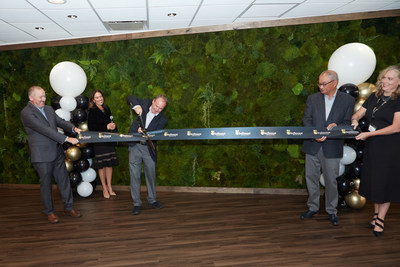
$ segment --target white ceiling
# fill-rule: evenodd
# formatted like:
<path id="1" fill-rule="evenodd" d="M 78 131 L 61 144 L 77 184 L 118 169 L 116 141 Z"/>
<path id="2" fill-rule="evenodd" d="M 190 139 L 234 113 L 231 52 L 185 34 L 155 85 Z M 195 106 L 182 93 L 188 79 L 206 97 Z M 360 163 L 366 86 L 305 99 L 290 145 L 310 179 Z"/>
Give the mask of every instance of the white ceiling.
<path id="1" fill-rule="evenodd" d="M 138 31 L 148 31 L 172 29 L 260 21 L 353 13 L 400 9 L 400 0 L 66 0 L 66 4 L 52 4 L 45 0 L 0 0 L 0 46 L 5 45 L 28 43 L 99 36 L 106 36 L 127 33 L 138 32 L 131 30 L 112 30 L 107 22 L 143 21 L 144 28 Z M 176 13 L 173 17 L 167 15 L 171 13 Z M 74 14 L 77 18 L 68 18 Z M 125 23 L 123 27 L 130 24 Z"/>

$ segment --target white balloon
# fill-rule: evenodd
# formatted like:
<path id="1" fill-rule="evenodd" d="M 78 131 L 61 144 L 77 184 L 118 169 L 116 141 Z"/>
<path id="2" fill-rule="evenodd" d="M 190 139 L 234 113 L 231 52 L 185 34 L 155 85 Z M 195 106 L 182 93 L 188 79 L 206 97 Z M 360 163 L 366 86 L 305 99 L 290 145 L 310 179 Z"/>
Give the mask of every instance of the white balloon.
<path id="1" fill-rule="evenodd" d="M 89 183 L 95 180 L 96 178 L 96 171 L 92 168 L 88 168 L 86 171 L 82 172 L 81 171 L 82 181 L 89 182 Z"/>
<path id="2" fill-rule="evenodd" d="M 71 117 L 71 113 L 68 111 L 64 110 L 60 108 L 61 109 L 57 109 L 55 112 L 59 117 L 67 121 L 70 121 Z"/>
<path id="3" fill-rule="evenodd" d="M 323 174 L 321 172 L 320 179 L 320 183 L 324 188 L 325 186 L 325 182 Z"/>
<path id="4" fill-rule="evenodd" d="M 357 154 L 356 156 L 356 152 L 352 147 L 345 145 L 343 148 L 343 156 L 340 162 L 342 164 L 347 165 L 353 163 L 355 161 Z"/>
<path id="5" fill-rule="evenodd" d="M 93 163 L 92 158 L 89 158 L 87 159 L 89 163 L 90 168 L 92 165 L 92 161 Z"/>
<path id="6" fill-rule="evenodd" d="M 82 181 L 82 183 L 81 181 L 77 187 L 77 191 L 78 193 L 81 197 L 87 197 L 91 195 L 93 191 L 93 186 L 88 182 Z"/>
<path id="7" fill-rule="evenodd" d="M 62 96 L 70 96 L 75 97 L 83 93 L 86 87 L 87 83 L 87 79 L 86 75 L 84 71 L 80 66 L 75 63 L 67 61 L 63 61 L 55 65 L 52 69 L 49 77 L 51 86 L 56 93 Z"/>
<path id="8" fill-rule="evenodd" d="M 338 73 L 339 79 L 338 87 L 344 84 L 349 83 L 356 84 L 360 84 L 366 81 L 373 73 L 375 69 L 376 65 L 376 57 L 372 49 L 368 46 L 364 44 L 360 43 L 349 43 L 338 48 L 331 56 L 329 60 L 328 67 L 329 70 L 333 70 Z"/>
<path id="9" fill-rule="evenodd" d="M 340 176 L 344 174 L 345 170 L 345 165 L 341 163 L 340 162 L 339 169 L 339 175 L 337 176 Z"/>
<path id="10" fill-rule="evenodd" d="M 77 104 L 76 99 L 72 96 L 63 96 L 60 100 L 59 104 L 60 102 L 61 109 L 68 111 L 72 111 L 76 108 Z"/>

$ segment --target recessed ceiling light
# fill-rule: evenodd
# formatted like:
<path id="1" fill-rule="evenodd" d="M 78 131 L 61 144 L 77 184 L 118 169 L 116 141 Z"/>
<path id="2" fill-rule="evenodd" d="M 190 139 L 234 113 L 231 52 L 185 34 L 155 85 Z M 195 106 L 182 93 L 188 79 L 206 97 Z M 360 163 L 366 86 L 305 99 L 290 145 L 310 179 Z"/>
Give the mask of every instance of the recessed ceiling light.
<path id="1" fill-rule="evenodd" d="M 54 4 L 64 4 L 68 1 L 64 0 L 47 0 L 49 3 Z"/>
<path id="2" fill-rule="evenodd" d="M 170 17 L 174 17 L 178 14 L 174 13 L 168 13 L 167 16 Z"/>
<path id="3" fill-rule="evenodd" d="M 44 30 L 44 27 L 35 27 L 36 30 Z"/>
<path id="4" fill-rule="evenodd" d="M 67 17 L 73 19 L 75 19 L 79 16 L 75 15 L 68 15 Z"/>

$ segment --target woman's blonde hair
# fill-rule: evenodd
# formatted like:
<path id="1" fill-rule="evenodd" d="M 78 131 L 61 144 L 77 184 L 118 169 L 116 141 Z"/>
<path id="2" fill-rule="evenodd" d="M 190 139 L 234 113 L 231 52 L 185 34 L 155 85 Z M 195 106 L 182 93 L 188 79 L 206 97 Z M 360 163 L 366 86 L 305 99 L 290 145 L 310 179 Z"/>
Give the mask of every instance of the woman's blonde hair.
<path id="1" fill-rule="evenodd" d="M 375 84 L 377 91 L 376 89 L 375 96 L 378 98 L 382 96 L 383 94 L 382 83 L 382 79 L 385 74 L 389 71 L 393 71 L 397 73 L 397 78 L 400 79 L 400 65 L 391 65 L 381 71 L 377 79 L 376 86 Z M 392 99 L 396 99 L 400 94 L 400 85 L 399 85 L 396 90 L 392 93 L 391 97 Z"/>

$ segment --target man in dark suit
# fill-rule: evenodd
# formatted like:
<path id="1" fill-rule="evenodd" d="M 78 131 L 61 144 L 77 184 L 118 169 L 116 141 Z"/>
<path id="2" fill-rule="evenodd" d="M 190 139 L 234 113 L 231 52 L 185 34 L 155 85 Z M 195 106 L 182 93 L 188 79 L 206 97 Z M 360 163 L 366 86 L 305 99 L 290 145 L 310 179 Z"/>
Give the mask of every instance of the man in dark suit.
<path id="1" fill-rule="evenodd" d="M 80 133 L 80 129 L 75 127 L 72 123 L 66 121 L 59 117 L 50 106 L 45 105 L 46 95 L 44 90 L 38 86 L 32 86 L 28 91 L 29 102 L 25 108 L 21 111 L 21 119 L 27 133 L 30 152 L 31 161 L 40 178 L 40 187 L 42 200 L 44 207 L 44 212 L 48 217 L 49 223 L 58 223 L 59 219 L 54 210 L 52 196 L 52 177 L 54 176 L 55 180 L 60 191 L 64 207 L 64 213 L 69 216 L 76 217 L 81 217 L 81 214 L 73 209 L 73 199 L 68 172 L 67 172 L 62 144 L 65 142 L 76 144 L 79 142 L 77 138 L 68 137 L 58 131 L 57 126 L 66 131 Z"/>
<path id="2" fill-rule="evenodd" d="M 142 161 L 143 163 L 146 185 L 148 193 L 147 201 L 149 205 L 156 209 L 162 209 L 162 204 L 156 201 L 156 195 L 155 185 L 156 173 L 156 161 L 157 157 L 156 150 L 156 142 L 153 142 L 154 146 L 154 152 L 148 141 L 142 141 L 140 142 L 134 142 L 129 144 L 129 161 L 130 179 L 131 195 L 134 203 L 133 214 L 136 215 L 140 214 L 142 207 L 142 202 L 140 198 L 141 180 L 141 175 Z M 139 99 L 131 95 L 127 95 L 127 101 L 142 120 L 144 129 L 141 128 L 139 124 L 138 118 L 130 125 L 129 133 L 142 133 L 142 130 L 151 131 L 159 130 L 163 129 L 167 122 L 167 120 L 163 112 L 162 112 L 167 103 L 167 97 L 164 95 L 159 95 L 152 100 L 148 99 Z"/>
<path id="3" fill-rule="evenodd" d="M 325 182 L 325 209 L 329 216 L 330 221 L 334 226 L 339 225 L 339 220 L 337 214 L 338 195 L 336 178 L 339 174 L 340 161 L 343 156 L 343 151 L 344 139 L 328 139 L 324 136 L 318 139 L 304 141 L 302 150 L 306 155 L 305 162 L 306 182 L 309 195 L 307 203 L 308 210 L 301 215 L 301 219 L 306 219 L 311 218 L 318 212 L 319 208 L 320 192 L 319 188 L 320 172 L 322 170 Z M 325 127 L 329 130 L 337 126 L 350 125 L 355 101 L 353 97 L 337 90 L 338 76 L 335 71 L 328 70 L 321 73 L 318 84 L 320 92 L 310 95 L 307 100 L 303 118 L 303 126 Z"/>

